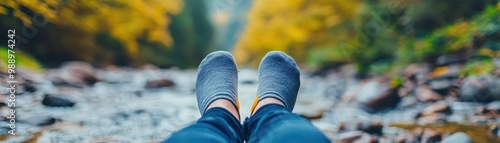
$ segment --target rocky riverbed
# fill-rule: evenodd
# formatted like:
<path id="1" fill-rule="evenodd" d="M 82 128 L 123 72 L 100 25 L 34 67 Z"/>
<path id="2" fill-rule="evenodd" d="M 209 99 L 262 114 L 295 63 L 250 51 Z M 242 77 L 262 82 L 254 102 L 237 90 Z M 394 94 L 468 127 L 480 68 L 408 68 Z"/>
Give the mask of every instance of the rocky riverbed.
<path id="1" fill-rule="evenodd" d="M 492 75 L 469 77 L 458 77 L 451 69 L 445 72 L 425 71 L 422 65 L 412 65 L 400 76 L 380 76 L 361 80 L 355 78 L 353 66 L 345 66 L 336 70 L 317 72 L 302 70 L 302 85 L 294 112 L 309 119 L 334 142 L 409 142 L 443 142 L 450 143 L 460 141 L 489 142 L 500 142 L 499 135 L 500 120 L 499 115 L 500 105 L 499 78 Z M 49 70 L 42 73 L 19 69 L 17 78 L 19 82 L 16 95 L 16 137 L 5 133 L 9 130 L 7 117 L 10 108 L 4 105 L 1 109 L 3 118 L 0 138 L 1 142 L 62 142 L 159 142 L 174 132 L 194 122 L 200 117 L 196 102 L 194 84 L 195 86 L 196 70 L 160 69 L 153 66 L 144 66 L 138 69 L 123 68 L 111 66 L 103 69 L 96 69 L 86 63 L 78 62 L 70 62 L 57 69 Z M 257 71 L 252 69 L 239 69 L 239 94 L 242 118 L 247 116 L 257 90 Z M 6 89 L 1 87 L 2 101 L 7 104 L 8 97 Z M 6 74 L 2 73 L 2 87 L 7 87 Z"/>

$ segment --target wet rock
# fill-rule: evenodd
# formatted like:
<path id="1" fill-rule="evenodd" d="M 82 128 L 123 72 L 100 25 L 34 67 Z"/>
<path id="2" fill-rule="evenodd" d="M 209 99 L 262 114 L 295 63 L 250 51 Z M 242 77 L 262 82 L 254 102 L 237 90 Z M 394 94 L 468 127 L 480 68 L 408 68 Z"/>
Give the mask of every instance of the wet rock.
<path id="1" fill-rule="evenodd" d="M 427 107 L 420 112 L 419 113 L 416 118 L 420 118 L 419 117 L 432 115 L 438 113 L 443 113 L 447 115 L 448 115 L 452 113 L 452 111 L 450 107 L 447 103 L 443 102 L 438 102 L 440 103 L 435 103 Z"/>
<path id="2" fill-rule="evenodd" d="M 0 108 L 2 108 L 6 106 L 7 106 L 7 104 L 3 102 L 0 102 Z M 0 94 L 0 96 L 4 96 L 2 95 Z"/>
<path id="3" fill-rule="evenodd" d="M 350 119 L 340 123 L 339 127 L 339 131 L 362 131 L 371 134 L 377 135 L 381 135 L 383 126 L 382 125 L 380 122 L 376 122 L 367 120 L 357 119 Z"/>
<path id="4" fill-rule="evenodd" d="M 347 132 L 339 134 L 336 139 L 337 142 L 340 143 L 377 143 L 377 138 L 374 137 L 369 134 L 359 131 L 350 131 L 352 132 Z"/>
<path id="5" fill-rule="evenodd" d="M 96 69 L 91 65 L 89 63 L 77 61 L 73 61 L 71 62 L 67 62 L 63 64 L 62 65 L 60 69 L 57 69 L 47 70 L 46 75 L 47 77 L 54 85 L 59 86 L 82 87 L 89 85 L 92 85 L 100 80 L 96 77 Z"/>
<path id="6" fill-rule="evenodd" d="M 430 89 L 439 94 L 442 96 L 445 96 L 449 94 L 450 88 L 452 85 L 454 79 L 459 78 L 455 76 L 443 76 L 445 77 L 441 77 L 434 79 L 430 80 L 426 83 L 429 87 Z"/>
<path id="7" fill-rule="evenodd" d="M 422 85 L 417 88 L 415 92 L 416 97 L 421 101 L 425 102 L 436 101 L 442 100 L 445 98 L 432 90 L 427 86 L 426 85 Z"/>
<path id="8" fill-rule="evenodd" d="M 418 99 L 414 96 L 405 96 L 405 98 L 404 96 L 398 106 L 399 109 L 408 108 L 412 106 L 417 105 L 419 103 Z"/>
<path id="9" fill-rule="evenodd" d="M 146 82 L 144 87 L 147 88 L 151 89 L 152 88 L 158 88 L 167 87 L 171 87 L 175 86 L 175 84 L 172 80 L 168 79 L 160 79 L 156 80 L 150 80 Z"/>
<path id="10" fill-rule="evenodd" d="M 424 116 L 420 116 L 422 117 L 417 118 L 416 122 L 420 125 L 433 124 L 441 124 L 447 122 L 447 115 L 444 113 L 435 113 L 430 115 Z"/>
<path id="11" fill-rule="evenodd" d="M 34 81 L 26 79 L 27 80 L 23 80 L 25 81 L 21 84 L 25 92 L 29 92 L 31 93 L 36 91 L 37 90 L 36 85 L 36 83 Z"/>
<path id="12" fill-rule="evenodd" d="M 442 138 L 441 132 L 436 131 L 431 129 L 424 129 L 420 137 L 420 142 L 425 143 L 433 142 L 437 142 L 441 141 L 441 137 Z"/>
<path id="13" fill-rule="evenodd" d="M 466 134 L 462 132 L 459 132 L 455 133 L 445 138 L 442 142 L 443 143 L 471 143 L 473 142 L 471 138 Z"/>
<path id="14" fill-rule="evenodd" d="M 376 81 L 369 81 L 369 82 L 362 86 L 356 97 L 358 102 L 362 109 L 363 109 L 368 112 L 375 112 L 390 108 L 395 108 L 401 99 L 401 98 L 398 94 L 398 87 L 391 87 L 388 82 L 383 82 L 383 83 Z"/>
<path id="15" fill-rule="evenodd" d="M 467 60 L 471 55 L 471 53 L 465 52 L 456 52 L 458 53 L 448 54 L 447 54 L 439 56 L 436 60 L 436 64 L 439 66 L 449 65 L 452 64 L 457 63 L 461 63 L 467 61 Z"/>
<path id="16" fill-rule="evenodd" d="M 475 115 L 473 118 L 473 120 L 479 123 L 484 124 L 485 124 L 498 117 L 500 113 L 500 101 L 495 101 L 490 103 L 485 106 L 480 106 L 476 107 L 474 111 Z"/>
<path id="17" fill-rule="evenodd" d="M 51 107 L 73 107 L 76 103 L 70 100 L 66 99 L 62 97 L 55 96 L 53 95 L 45 94 L 43 99 L 42 102 L 43 105 Z"/>
<path id="18" fill-rule="evenodd" d="M 486 108 L 486 110 L 495 112 L 500 113 L 500 101 L 493 101 L 495 102 L 488 103 L 485 108 Z"/>
<path id="19" fill-rule="evenodd" d="M 497 78 L 490 75 L 477 75 L 479 76 L 475 76 L 467 77 L 463 82 L 460 89 L 460 99 L 463 101 L 482 102 L 487 103 L 496 100 L 500 100 L 500 79 Z"/>
<path id="20" fill-rule="evenodd" d="M 41 114 L 37 114 L 39 115 L 34 115 L 26 117 L 20 117 L 19 122 L 27 123 L 30 124 L 40 126 L 45 126 L 54 124 L 54 123 L 59 120 L 55 118 L 47 115 Z"/>
<path id="21" fill-rule="evenodd" d="M 473 120 L 471 121 L 477 124 L 481 124 L 485 125 L 491 123 L 491 122 L 495 122 L 495 118 L 497 118 L 491 114 L 484 114 L 480 115 L 477 115 L 473 116 L 471 120 Z"/>
<path id="22" fill-rule="evenodd" d="M 415 135 L 409 134 L 401 134 L 403 135 L 398 136 L 395 140 L 394 142 L 399 143 L 415 143 L 417 138 L 418 137 L 413 136 Z"/>
<path id="23" fill-rule="evenodd" d="M 499 138 L 500 136 L 500 126 L 499 128 L 500 125 L 494 125 L 490 126 L 490 132 L 493 134 L 498 136 Z"/>

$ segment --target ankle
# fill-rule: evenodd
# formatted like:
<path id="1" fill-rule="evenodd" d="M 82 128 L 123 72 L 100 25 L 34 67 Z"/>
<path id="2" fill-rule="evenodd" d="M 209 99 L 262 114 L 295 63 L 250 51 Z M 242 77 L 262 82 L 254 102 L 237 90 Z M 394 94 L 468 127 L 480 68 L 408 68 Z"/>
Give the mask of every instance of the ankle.
<path id="1" fill-rule="evenodd" d="M 269 104 L 278 104 L 282 106 L 285 106 L 283 102 L 275 98 L 265 98 L 259 101 L 258 102 L 255 106 L 251 112 L 252 112 L 251 115 L 252 117 L 256 111 L 257 111 L 262 107 Z"/>
<path id="2" fill-rule="evenodd" d="M 219 107 L 223 108 L 227 110 L 235 117 L 240 121 L 240 116 L 237 109 L 236 109 L 235 105 L 232 104 L 232 102 L 226 99 L 217 99 L 211 103 L 210 104 L 207 108 L 207 110 L 208 110 L 215 107 Z"/>

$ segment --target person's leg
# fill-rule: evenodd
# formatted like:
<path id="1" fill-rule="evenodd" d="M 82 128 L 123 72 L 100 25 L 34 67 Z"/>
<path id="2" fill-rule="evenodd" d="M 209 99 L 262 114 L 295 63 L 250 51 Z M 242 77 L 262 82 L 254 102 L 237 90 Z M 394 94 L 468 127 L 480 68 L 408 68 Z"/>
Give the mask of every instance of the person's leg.
<path id="1" fill-rule="evenodd" d="M 203 60 L 198 68 L 198 72 L 196 84 L 196 93 L 199 110 L 202 116 L 196 123 L 185 128 L 171 135 L 168 139 L 163 142 L 167 143 L 199 142 L 208 143 L 238 143 L 243 142 L 243 130 L 239 120 L 238 106 L 239 106 L 236 95 L 237 91 L 237 69 L 233 57 L 227 52 L 215 52 L 210 54 Z"/>
<path id="2" fill-rule="evenodd" d="M 323 133 L 322 133 L 306 119 L 298 115 L 291 113 L 295 104 L 297 94 L 300 84 L 300 72 L 293 59 L 284 53 L 280 52 L 269 52 L 261 62 L 259 69 L 259 84 L 258 95 L 252 109 L 252 116 L 244 122 L 245 138 L 248 143 L 260 142 L 269 143 L 279 143 L 283 142 L 290 143 L 301 143 L 305 142 L 324 143 L 330 142 Z"/>

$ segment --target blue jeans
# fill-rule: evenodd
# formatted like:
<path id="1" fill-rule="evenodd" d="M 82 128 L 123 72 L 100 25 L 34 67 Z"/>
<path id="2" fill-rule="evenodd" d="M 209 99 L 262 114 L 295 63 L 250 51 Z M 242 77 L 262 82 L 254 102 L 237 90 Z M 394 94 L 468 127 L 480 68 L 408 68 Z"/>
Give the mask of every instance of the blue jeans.
<path id="1" fill-rule="evenodd" d="M 173 134 L 166 140 L 162 143 L 241 143 L 245 141 L 248 143 L 310 143 L 326 143 L 330 142 L 323 133 L 322 133 L 306 119 L 287 110 L 284 106 L 277 104 L 268 104 L 258 109 L 253 116 L 245 120 L 243 125 L 241 125 L 237 118 L 233 116 L 230 112 L 223 108 L 217 107 L 209 109 L 196 123 L 185 128 Z"/>

